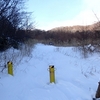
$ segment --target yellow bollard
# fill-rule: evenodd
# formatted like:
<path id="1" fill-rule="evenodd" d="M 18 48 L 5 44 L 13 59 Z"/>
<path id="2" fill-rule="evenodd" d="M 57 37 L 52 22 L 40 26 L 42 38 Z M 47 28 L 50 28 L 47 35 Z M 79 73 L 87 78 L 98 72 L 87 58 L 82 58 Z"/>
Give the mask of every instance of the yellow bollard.
<path id="1" fill-rule="evenodd" d="M 8 74 L 13 75 L 13 66 L 12 62 L 8 61 L 10 62 L 7 62 L 8 68 Z"/>
<path id="2" fill-rule="evenodd" d="M 50 83 L 54 82 L 55 84 L 55 71 L 54 66 L 49 66 L 50 78 Z"/>

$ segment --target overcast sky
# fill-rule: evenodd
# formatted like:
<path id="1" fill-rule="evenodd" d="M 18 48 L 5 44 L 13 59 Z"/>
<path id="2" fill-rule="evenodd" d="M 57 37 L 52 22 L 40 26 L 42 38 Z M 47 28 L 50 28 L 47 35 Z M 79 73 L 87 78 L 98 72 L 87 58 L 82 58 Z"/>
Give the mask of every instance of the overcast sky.
<path id="1" fill-rule="evenodd" d="M 28 11 L 33 12 L 34 12 L 33 15 L 33 20 L 35 20 L 36 24 L 36 28 L 47 30 L 55 27 L 65 26 L 82 25 L 86 25 L 91 24 L 97 21 L 98 21 L 96 17 L 97 15 L 98 19 L 100 19 L 100 18 L 100 0 L 29 0 L 27 3 L 27 5 Z M 96 13 L 96 16 L 95 15 Z"/>

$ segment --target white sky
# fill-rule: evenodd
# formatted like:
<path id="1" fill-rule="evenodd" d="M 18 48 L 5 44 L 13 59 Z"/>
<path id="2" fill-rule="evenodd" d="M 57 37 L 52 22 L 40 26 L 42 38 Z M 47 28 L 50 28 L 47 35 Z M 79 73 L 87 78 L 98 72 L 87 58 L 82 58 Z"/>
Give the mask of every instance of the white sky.
<path id="1" fill-rule="evenodd" d="M 34 15 L 33 19 L 35 20 L 36 24 L 36 28 L 47 30 L 52 28 L 61 26 L 78 25 L 86 25 L 91 24 L 97 21 L 98 21 L 95 15 L 96 14 L 99 19 L 100 17 L 100 12 L 99 14 L 100 8 L 100 0 L 73 0 L 75 1 L 71 0 L 49 0 L 51 1 L 45 0 L 40 0 L 42 1 L 36 0 L 29 0 L 27 7 L 28 5 L 28 11 L 30 11 L 34 12 L 33 17 Z M 93 12 L 94 10 L 94 14 Z"/>

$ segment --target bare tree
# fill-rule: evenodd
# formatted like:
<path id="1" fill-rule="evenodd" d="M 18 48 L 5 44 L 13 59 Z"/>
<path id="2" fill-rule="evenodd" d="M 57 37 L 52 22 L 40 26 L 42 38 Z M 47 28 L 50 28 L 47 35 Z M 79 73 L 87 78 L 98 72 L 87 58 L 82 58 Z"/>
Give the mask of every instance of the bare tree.
<path id="1" fill-rule="evenodd" d="M 33 24 L 29 21 L 31 14 L 31 13 L 25 11 L 24 7 L 25 1 L 23 0 L 0 0 L 0 37 L 4 38 L 2 39 L 6 38 L 7 41 L 8 37 L 12 39 L 18 39 L 18 35 L 20 35 L 16 33 L 19 33 L 16 31 L 20 30 L 31 29 Z M 1 42 L 0 44 L 1 48 L 3 45 Z M 25 35 L 24 33 L 23 37 L 23 39 Z"/>

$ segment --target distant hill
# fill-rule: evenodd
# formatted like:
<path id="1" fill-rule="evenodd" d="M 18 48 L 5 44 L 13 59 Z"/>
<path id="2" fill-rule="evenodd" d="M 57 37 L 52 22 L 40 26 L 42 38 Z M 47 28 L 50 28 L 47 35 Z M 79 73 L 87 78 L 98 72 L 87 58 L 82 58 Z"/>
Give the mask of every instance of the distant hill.
<path id="1" fill-rule="evenodd" d="M 92 31 L 100 30 L 100 22 L 96 22 L 98 23 L 95 23 L 91 25 L 82 26 L 82 25 L 69 26 L 61 27 L 57 27 L 50 30 L 51 31 L 66 31 L 64 32 L 68 31 L 72 32 L 81 31 L 79 32 L 84 31 L 89 31 L 87 30 Z"/>

